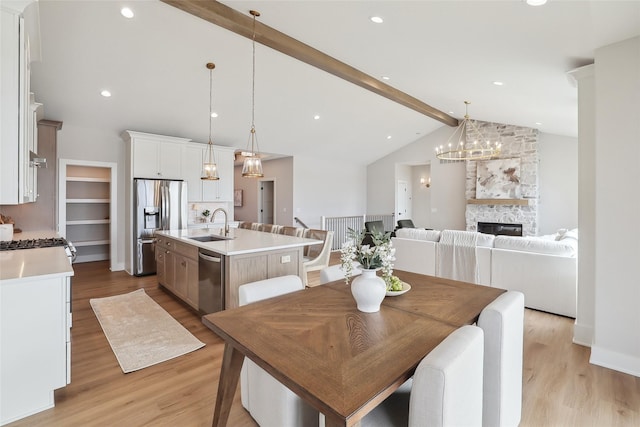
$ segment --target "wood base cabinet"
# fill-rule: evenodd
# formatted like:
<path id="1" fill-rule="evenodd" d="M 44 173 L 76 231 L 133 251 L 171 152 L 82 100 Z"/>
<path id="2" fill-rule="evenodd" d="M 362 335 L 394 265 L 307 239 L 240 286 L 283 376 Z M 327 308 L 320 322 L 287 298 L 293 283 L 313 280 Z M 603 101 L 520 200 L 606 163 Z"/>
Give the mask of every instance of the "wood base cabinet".
<path id="1" fill-rule="evenodd" d="M 198 309 L 198 248 L 194 246 L 186 244 L 174 239 L 163 237 L 156 237 L 156 257 L 157 275 L 158 283 L 196 310 Z"/>
<path id="2" fill-rule="evenodd" d="M 224 301 L 223 307 L 226 309 L 238 307 L 238 289 L 241 285 L 261 280 L 288 275 L 295 275 L 302 277 L 303 246 L 280 249 L 272 249 L 266 248 L 257 252 L 241 253 L 226 253 L 210 248 L 205 251 L 214 254 L 219 254 L 224 263 L 223 271 Z M 199 262 L 208 262 L 199 260 L 199 247 L 176 238 L 168 237 L 165 233 L 171 232 L 161 232 L 156 237 L 156 256 L 158 283 L 195 309 L 199 309 Z"/>
<path id="3" fill-rule="evenodd" d="M 301 277 L 302 271 L 303 247 L 298 248 L 264 251 L 263 252 L 226 256 L 225 259 L 225 309 L 239 307 L 238 290 L 239 286 L 256 281 L 287 275 L 297 275 Z"/>

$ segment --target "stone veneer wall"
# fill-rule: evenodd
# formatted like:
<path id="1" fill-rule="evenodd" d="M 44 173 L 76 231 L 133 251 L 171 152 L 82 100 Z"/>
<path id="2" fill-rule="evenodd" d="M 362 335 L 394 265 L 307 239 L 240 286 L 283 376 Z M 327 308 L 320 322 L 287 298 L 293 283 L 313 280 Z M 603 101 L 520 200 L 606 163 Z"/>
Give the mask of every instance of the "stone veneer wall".
<path id="1" fill-rule="evenodd" d="M 537 129 L 487 122 L 473 121 L 485 140 L 498 141 L 502 144 L 500 158 L 521 158 L 521 166 L 520 177 L 522 198 L 531 199 L 530 206 L 508 205 L 477 205 L 467 204 L 466 211 L 466 230 L 471 231 L 476 231 L 478 222 L 514 223 L 523 225 L 523 236 L 535 236 L 538 232 L 537 208 L 538 192 L 538 166 L 539 162 L 538 147 L 538 133 Z M 476 193 L 476 181 L 477 161 L 466 161 L 466 199 L 475 199 Z M 468 129 L 466 145 L 472 144 L 474 140 L 481 140 L 472 129 Z"/>

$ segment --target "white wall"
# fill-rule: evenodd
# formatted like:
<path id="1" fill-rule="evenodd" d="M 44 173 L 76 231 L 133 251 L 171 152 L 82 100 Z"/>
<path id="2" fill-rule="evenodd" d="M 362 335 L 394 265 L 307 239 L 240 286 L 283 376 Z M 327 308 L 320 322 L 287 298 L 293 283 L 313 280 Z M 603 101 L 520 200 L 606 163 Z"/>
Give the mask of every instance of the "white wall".
<path id="1" fill-rule="evenodd" d="M 637 225 L 637 214 L 640 210 L 640 201 L 636 176 L 640 152 L 640 36 L 598 49 L 595 56 L 596 132 L 596 163 L 597 179 L 595 185 L 596 204 L 595 321 L 594 341 L 591 356 L 592 363 L 640 376 L 640 334 L 637 329 L 640 324 L 640 290 L 637 265 L 640 258 L 640 229 Z"/>
<path id="2" fill-rule="evenodd" d="M 464 196 L 465 186 L 465 174 L 464 163 L 457 163 L 441 164 L 435 157 L 435 147 L 445 141 L 453 132 L 453 128 L 445 125 L 428 134 L 411 144 L 407 145 L 371 164 L 367 168 L 367 212 L 393 212 L 395 208 L 395 179 L 396 164 L 431 164 L 431 207 L 431 216 L 429 224 L 420 224 L 428 228 L 464 230 L 465 226 L 464 212 L 466 204 Z"/>
<path id="3" fill-rule="evenodd" d="M 338 156 L 323 158 L 296 156 L 294 160 L 294 169 L 293 194 L 294 216 L 299 218 L 311 228 L 320 228 L 321 222 L 321 216 L 339 216 L 362 215 L 366 213 L 366 195 L 367 183 L 366 166 L 356 166 L 347 159 L 343 160 Z"/>
<path id="4" fill-rule="evenodd" d="M 595 150 L 595 65 L 591 64 L 572 71 L 569 75 L 575 79 L 578 85 L 578 125 L 579 131 L 578 162 L 579 168 L 578 172 L 579 188 L 578 222 L 579 230 L 578 253 L 578 279 L 577 312 L 574 328 L 573 342 L 590 347 L 593 342 L 595 319 L 595 253 L 596 249 L 595 238 L 596 222 L 595 215 L 596 211 L 595 204 L 596 163 Z"/>
<path id="5" fill-rule="evenodd" d="M 421 224 L 421 226 L 437 229 L 465 229 L 465 169 L 463 163 L 456 163 L 442 164 L 435 158 L 435 147 L 441 144 L 449 138 L 454 129 L 447 126 L 443 126 L 433 132 L 369 165 L 367 169 L 368 182 L 367 193 L 367 212 L 393 212 L 395 208 L 395 173 L 397 164 L 425 164 L 430 163 L 431 184 L 430 193 L 431 211 L 429 224 Z"/>
<path id="6" fill-rule="evenodd" d="M 431 228 L 431 189 L 425 186 L 420 184 L 420 179 L 424 178 L 427 182 L 430 175 L 430 165 L 421 165 L 412 167 L 412 180 L 413 184 L 412 199 L 413 210 L 412 211 L 412 219 L 416 227 L 423 228 Z"/>
<path id="7" fill-rule="evenodd" d="M 554 234 L 559 228 L 572 229 L 578 227 L 578 138 L 560 136 L 551 134 L 539 133 L 538 143 L 539 157 L 538 175 L 539 187 L 538 218 L 538 235 Z"/>
<path id="8" fill-rule="evenodd" d="M 293 157 L 283 158 L 265 161 L 263 163 L 264 179 L 243 178 L 241 175 L 242 169 L 242 165 L 234 167 L 234 189 L 243 189 L 243 207 L 235 207 L 235 220 L 242 221 L 258 222 L 258 189 L 261 180 L 273 180 L 275 191 L 275 214 L 274 223 L 281 225 L 293 225 Z"/>

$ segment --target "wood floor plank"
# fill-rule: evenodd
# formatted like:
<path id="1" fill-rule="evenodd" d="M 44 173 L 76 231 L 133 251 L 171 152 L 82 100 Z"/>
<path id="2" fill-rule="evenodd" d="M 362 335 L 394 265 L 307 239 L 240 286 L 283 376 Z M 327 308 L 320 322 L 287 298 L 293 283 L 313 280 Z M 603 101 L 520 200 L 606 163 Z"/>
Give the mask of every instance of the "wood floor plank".
<path id="1" fill-rule="evenodd" d="M 70 385 L 55 392 L 56 407 L 11 424 L 10 426 L 48 427 L 103 426 L 211 426 L 224 343 L 202 324 L 198 315 L 157 286 L 155 276 L 133 277 L 123 272 L 109 272 L 107 262 L 74 264 L 75 275 L 73 279 L 72 380 Z M 524 346 L 522 427 L 557 426 L 640 426 L 640 379 L 608 369 L 589 364 L 589 349 L 572 343 L 573 319 L 526 309 Z M 127 293 L 141 288 L 200 340 L 207 344 L 204 348 L 172 360 L 127 374 L 123 373 L 89 304 L 89 299 Z M 257 425 L 242 407 L 238 391 L 233 403 L 228 425 L 235 427 L 252 427 Z M 311 272 L 308 279 L 312 283 L 319 283 L 319 272 Z M 333 252 L 330 264 L 339 263 L 339 253 Z"/>

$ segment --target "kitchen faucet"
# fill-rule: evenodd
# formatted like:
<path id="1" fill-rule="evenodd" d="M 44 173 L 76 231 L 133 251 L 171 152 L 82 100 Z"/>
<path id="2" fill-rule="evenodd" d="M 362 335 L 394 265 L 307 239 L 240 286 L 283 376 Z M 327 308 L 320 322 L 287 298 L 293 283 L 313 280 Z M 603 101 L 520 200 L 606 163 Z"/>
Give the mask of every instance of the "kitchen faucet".
<path id="1" fill-rule="evenodd" d="M 229 232 L 228 218 L 228 214 L 224 208 L 218 208 L 213 211 L 213 212 L 211 216 L 210 222 L 214 222 L 214 219 L 217 212 L 220 211 L 224 213 L 224 228 L 225 236 L 228 236 Z"/>

